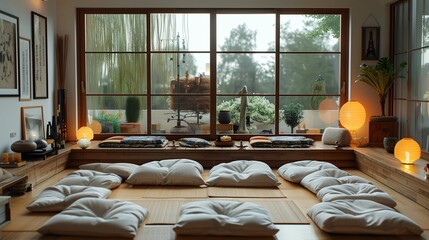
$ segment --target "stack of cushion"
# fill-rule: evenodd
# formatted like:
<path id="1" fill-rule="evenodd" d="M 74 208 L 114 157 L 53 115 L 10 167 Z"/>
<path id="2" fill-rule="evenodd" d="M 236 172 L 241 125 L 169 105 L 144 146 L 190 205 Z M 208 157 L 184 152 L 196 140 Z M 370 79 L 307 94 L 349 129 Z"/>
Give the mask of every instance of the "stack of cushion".
<path id="1" fill-rule="evenodd" d="M 99 147 L 112 148 L 163 148 L 168 145 L 168 141 L 165 136 L 127 136 L 129 137 L 121 136 L 115 136 L 107 139 L 99 143 Z"/>
<path id="2" fill-rule="evenodd" d="M 285 179 L 294 182 L 299 183 L 317 195 L 323 202 L 315 205 L 309 210 L 308 214 L 318 227 L 327 232 L 333 233 L 354 234 L 381 234 L 386 235 L 421 234 L 423 231 L 415 222 L 394 210 L 396 203 L 391 196 L 373 185 L 365 179 L 357 176 L 353 176 L 346 172 L 339 169 L 328 163 L 307 160 L 286 164 L 279 168 L 278 172 Z"/>
<path id="3" fill-rule="evenodd" d="M 311 146 L 314 142 L 314 140 L 310 138 L 308 138 L 301 136 L 273 136 L 269 137 L 265 136 L 255 136 L 250 138 L 250 142 L 251 146 L 256 148 L 260 147 L 269 148 L 307 148 Z"/>

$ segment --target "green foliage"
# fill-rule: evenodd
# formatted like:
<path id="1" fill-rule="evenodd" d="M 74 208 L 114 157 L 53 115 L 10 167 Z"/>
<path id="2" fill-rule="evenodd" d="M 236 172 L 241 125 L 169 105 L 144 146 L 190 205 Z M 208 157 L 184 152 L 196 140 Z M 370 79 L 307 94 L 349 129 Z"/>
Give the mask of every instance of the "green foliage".
<path id="1" fill-rule="evenodd" d="M 139 122 L 139 121 L 141 106 L 139 98 L 134 96 L 130 96 L 126 98 L 125 109 L 125 114 L 127 123 L 128 122 Z"/>
<path id="2" fill-rule="evenodd" d="M 318 20 L 316 25 L 315 23 L 315 27 L 310 33 L 310 37 L 315 37 L 325 35 L 328 33 L 332 34 L 335 38 L 339 38 L 340 36 L 340 23 L 341 19 L 340 15 L 306 15 L 309 17 Z"/>
<path id="3" fill-rule="evenodd" d="M 120 124 L 122 116 L 120 113 L 115 114 L 109 113 L 111 114 L 107 114 L 107 112 L 103 110 L 100 114 L 94 117 L 94 120 L 98 121 L 102 125 L 111 123 L 112 125 L 113 123 L 113 128 L 115 133 L 119 133 L 120 131 Z"/>
<path id="4" fill-rule="evenodd" d="M 379 96 L 381 106 L 382 116 L 385 116 L 384 106 L 385 104 L 385 100 L 396 78 L 400 77 L 399 74 L 405 67 L 407 64 L 404 62 L 398 65 L 400 66 L 395 71 L 395 67 L 393 62 L 390 58 L 384 57 L 379 59 L 377 64 L 374 66 L 369 66 L 365 64 L 360 64 L 360 73 L 357 78 L 356 82 L 362 81 L 367 84 L 375 90 Z"/>
<path id="5" fill-rule="evenodd" d="M 248 99 L 247 116 L 250 116 L 251 119 L 260 123 L 264 123 L 273 124 L 274 120 L 275 106 L 269 100 L 262 96 L 249 96 Z M 220 110 L 230 110 L 231 116 L 231 123 L 239 123 L 240 113 L 240 102 L 241 102 L 240 98 L 235 98 L 230 100 L 223 102 L 217 106 L 217 115 Z"/>
<path id="6" fill-rule="evenodd" d="M 304 116 L 303 115 L 304 106 L 302 104 L 298 103 L 290 103 L 282 107 L 282 119 L 284 120 L 287 125 L 291 126 L 291 131 L 293 134 L 293 129 L 300 123 L 302 122 Z"/>

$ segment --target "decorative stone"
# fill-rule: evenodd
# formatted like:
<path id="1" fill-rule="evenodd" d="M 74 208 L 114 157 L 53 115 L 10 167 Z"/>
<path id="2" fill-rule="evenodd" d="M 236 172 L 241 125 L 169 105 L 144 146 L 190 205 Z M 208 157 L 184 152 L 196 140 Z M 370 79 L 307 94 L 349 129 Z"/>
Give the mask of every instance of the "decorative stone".
<path id="1" fill-rule="evenodd" d="M 37 149 L 40 149 L 47 148 L 48 144 L 47 141 L 46 141 L 43 139 L 38 139 L 33 141 L 36 143 L 37 147 Z"/>
<path id="2" fill-rule="evenodd" d="M 28 140 L 21 140 L 14 142 L 11 146 L 11 150 L 15 152 L 19 152 L 23 153 L 28 152 L 32 152 L 37 149 L 37 145 L 34 141 Z"/>

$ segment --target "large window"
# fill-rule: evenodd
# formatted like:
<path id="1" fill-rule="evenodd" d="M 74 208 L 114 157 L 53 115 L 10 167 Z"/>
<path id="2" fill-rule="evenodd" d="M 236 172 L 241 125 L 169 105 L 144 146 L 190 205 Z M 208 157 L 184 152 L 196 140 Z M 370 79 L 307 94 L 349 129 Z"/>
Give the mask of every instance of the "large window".
<path id="1" fill-rule="evenodd" d="M 80 125 L 90 125 L 101 133 L 191 135 L 203 135 L 212 138 L 225 132 L 232 134 L 233 125 L 240 125 L 237 135 L 246 136 L 260 134 L 280 134 L 303 133 L 319 133 L 329 126 L 338 126 L 338 108 L 346 101 L 347 75 L 348 9 L 328 9 L 228 10 L 177 10 L 135 9 L 131 10 L 117 9 L 96 10 L 92 9 L 78 9 L 79 40 L 78 49 L 79 83 L 82 87 L 79 97 L 79 111 Z M 299 105 L 304 115 L 302 123 L 293 132 L 283 119 L 284 109 Z M 217 122 L 219 110 L 231 110 L 231 123 L 225 126 Z M 242 130 L 244 118 L 240 121 L 243 105 L 246 105 L 245 126 Z"/>
<path id="2" fill-rule="evenodd" d="M 392 22 L 394 31 L 392 36 L 393 44 L 393 54 L 396 64 L 403 62 L 407 62 L 408 68 L 408 75 L 404 73 L 406 77 L 395 81 L 394 102 L 394 107 L 395 115 L 400 118 L 400 126 L 399 130 L 401 137 L 410 137 L 416 140 L 420 145 L 423 151 L 429 152 L 429 0 L 407 0 L 405 1 L 399 1 L 392 5 Z"/>

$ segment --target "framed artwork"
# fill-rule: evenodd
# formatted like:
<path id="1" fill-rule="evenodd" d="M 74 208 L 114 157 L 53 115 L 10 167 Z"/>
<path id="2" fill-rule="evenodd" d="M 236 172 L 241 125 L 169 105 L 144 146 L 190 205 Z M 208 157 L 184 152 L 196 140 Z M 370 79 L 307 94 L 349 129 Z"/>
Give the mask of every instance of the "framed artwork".
<path id="1" fill-rule="evenodd" d="M 32 140 L 41 139 L 45 138 L 44 131 L 44 124 L 43 107 L 41 106 L 31 106 L 29 107 L 21 107 L 21 111 L 22 133 L 22 139 L 25 140 Z"/>
<path id="2" fill-rule="evenodd" d="M 0 10 L 0 96 L 19 96 L 19 46 L 18 42 L 19 30 L 19 19 L 15 16 Z"/>
<path id="3" fill-rule="evenodd" d="M 47 18 L 32 11 L 32 40 L 33 62 L 33 99 L 39 99 L 48 98 L 48 70 L 47 47 Z"/>
<path id="4" fill-rule="evenodd" d="M 378 60 L 380 56 L 380 27 L 362 27 L 362 60 Z"/>
<path id="5" fill-rule="evenodd" d="M 20 57 L 20 84 L 19 99 L 20 101 L 24 101 L 31 100 L 31 69 L 30 48 L 30 40 L 22 37 L 19 39 Z"/>

